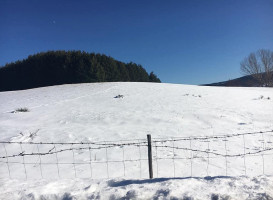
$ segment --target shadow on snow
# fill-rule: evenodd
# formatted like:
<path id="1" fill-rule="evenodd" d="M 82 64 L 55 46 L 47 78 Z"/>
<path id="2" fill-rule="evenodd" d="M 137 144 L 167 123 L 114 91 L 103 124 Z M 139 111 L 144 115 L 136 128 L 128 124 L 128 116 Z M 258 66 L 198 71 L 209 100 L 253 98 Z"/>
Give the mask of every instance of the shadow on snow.
<path id="1" fill-rule="evenodd" d="M 136 180 L 123 180 L 119 181 L 111 180 L 108 182 L 108 186 L 112 187 L 116 187 L 125 186 L 133 184 L 148 184 L 153 183 L 162 182 L 170 180 L 177 180 L 192 179 L 201 180 L 210 181 L 216 179 L 232 179 L 235 177 L 229 176 L 208 176 L 206 177 L 185 177 L 167 178 L 156 178 L 152 179 Z"/>

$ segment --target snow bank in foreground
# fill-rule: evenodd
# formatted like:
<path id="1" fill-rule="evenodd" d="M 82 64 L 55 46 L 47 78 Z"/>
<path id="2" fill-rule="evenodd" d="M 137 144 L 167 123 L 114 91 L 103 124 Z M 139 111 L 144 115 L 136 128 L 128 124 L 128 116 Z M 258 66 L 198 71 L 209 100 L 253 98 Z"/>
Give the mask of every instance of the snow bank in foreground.
<path id="1" fill-rule="evenodd" d="M 245 177 L 210 177 L 200 178 L 196 177 L 190 178 L 161 178 L 149 180 L 133 180 L 116 179 L 97 181 L 86 179 L 68 179 L 56 181 L 46 181 L 46 180 L 34 182 L 21 182 L 17 180 L 10 180 L 0 181 L 2 182 L 0 194 L 0 199 L 23 199 L 28 200 L 40 199 L 44 200 L 49 199 L 58 199 L 62 200 L 79 199 L 135 199 L 191 199 L 227 199 L 273 199 L 273 177 L 258 176 L 253 178 Z"/>

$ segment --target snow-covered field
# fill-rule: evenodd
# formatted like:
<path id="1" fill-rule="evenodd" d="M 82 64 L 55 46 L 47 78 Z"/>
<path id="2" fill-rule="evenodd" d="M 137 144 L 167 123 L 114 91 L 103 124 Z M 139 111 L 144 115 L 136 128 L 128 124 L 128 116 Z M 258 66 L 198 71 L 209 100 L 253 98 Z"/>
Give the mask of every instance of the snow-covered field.
<path id="1" fill-rule="evenodd" d="M 273 147 L 273 88 L 231 88 L 149 83 L 96 83 L 55 86 L 21 91 L 0 92 L 0 141 L 16 143 L 0 145 L 0 199 L 273 199 L 273 151 L 269 149 Z M 146 134 L 151 134 L 153 143 L 153 166 L 155 179 L 149 180 L 146 141 Z M 25 156 L 3 157 L 12 155 L 53 152 L 53 154 Z M 29 142 L 58 143 L 78 143 L 76 144 L 25 144 Z M 28 108 L 30 112 L 14 112 L 17 108 Z M 129 145 L 138 142 L 141 146 Z M 124 98 L 113 98 L 121 94 Z M 108 146 L 113 143 L 119 146 Z M 249 153 L 252 155 L 238 156 Z M 96 147 L 110 147 L 98 149 Z M 53 151 L 65 150 L 57 153 Z M 226 135 L 233 137 L 222 137 Z"/>

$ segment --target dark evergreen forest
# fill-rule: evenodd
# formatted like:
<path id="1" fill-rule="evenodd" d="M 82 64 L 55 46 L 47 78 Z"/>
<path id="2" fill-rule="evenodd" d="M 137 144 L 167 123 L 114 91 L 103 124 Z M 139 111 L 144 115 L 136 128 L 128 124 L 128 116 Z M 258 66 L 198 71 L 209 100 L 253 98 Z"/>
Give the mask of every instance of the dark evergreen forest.
<path id="1" fill-rule="evenodd" d="M 5 91 L 26 89 L 63 84 L 83 83 L 100 82 L 152 82 L 160 82 L 160 80 L 152 71 L 149 75 L 146 70 L 140 65 L 130 62 L 131 63 L 126 63 L 118 61 L 109 56 L 101 54 L 89 53 L 81 51 L 50 51 L 28 56 L 28 58 L 14 63 L 10 63 L 0 68 L 0 91 Z"/>

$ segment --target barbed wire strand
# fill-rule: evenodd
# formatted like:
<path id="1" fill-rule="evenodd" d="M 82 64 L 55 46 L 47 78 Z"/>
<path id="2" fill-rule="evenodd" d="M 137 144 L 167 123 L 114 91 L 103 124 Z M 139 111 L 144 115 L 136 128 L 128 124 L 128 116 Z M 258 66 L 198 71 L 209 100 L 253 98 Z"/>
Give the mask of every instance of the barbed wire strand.
<path id="1" fill-rule="evenodd" d="M 195 152 L 204 153 L 208 153 L 220 156 L 227 157 L 238 157 L 251 154 L 255 154 L 259 153 L 273 150 L 273 148 L 267 148 L 259 150 L 259 148 L 255 147 L 255 149 L 253 149 L 258 151 L 245 153 L 246 146 L 244 149 L 244 154 L 227 154 L 227 155 L 211 151 L 196 149 L 182 147 L 163 145 L 154 145 L 155 148 L 159 147 L 162 148 L 166 148 L 186 150 L 190 150 Z M 41 153 L 36 152 L 28 153 L 22 152 L 17 154 L 4 156 L 0 157 L 0 158 L 4 159 L 8 157 L 9 158 L 13 157 L 30 156 L 35 156 L 42 155 L 40 156 L 46 155 L 55 154 L 66 151 L 79 150 L 84 150 L 89 149 L 85 147 L 76 148 L 72 148 L 57 150 L 55 144 L 54 147 L 47 152 Z M 108 147 L 106 146 L 105 146 L 101 148 L 90 148 L 91 149 L 105 149 Z M 52 150 L 55 149 L 55 151 Z"/>
<path id="2" fill-rule="evenodd" d="M 158 160 L 171 160 L 173 159 L 172 155 L 171 157 L 158 157 Z M 110 160 L 107 162 L 112 163 L 123 163 L 123 160 Z M 188 157 L 177 157 L 174 159 L 181 160 L 188 160 L 192 158 Z M 59 165 L 69 165 L 74 164 L 71 162 L 58 162 Z M 139 162 L 139 159 L 128 159 L 130 160 L 125 160 L 125 162 Z M 89 162 L 75 162 L 75 164 L 84 165 L 89 165 Z M 9 161 L 9 163 L 14 164 L 24 164 L 23 162 L 15 161 Z M 47 163 L 41 163 L 44 165 L 56 165 L 56 162 L 49 162 Z M 35 162 L 25 162 L 25 164 L 33 165 L 38 164 Z M 205 158 L 202 156 L 194 156 L 193 159 L 200 159 Z M 93 161 L 93 163 L 106 163 L 106 161 Z M 213 156 L 215 157 L 210 156 L 210 159 L 215 159 L 220 157 L 217 156 Z M 253 155 L 247 155 L 250 156 L 261 156 L 259 155 L 251 154 Z M 266 155 L 273 155 L 273 153 L 269 153 L 267 154 L 263 154 Z M 147 161 L 149 159 L 140 159 L 143 161 Z M 7 163 L 7 161 L 0 161 L 2 163 Z"/>
<path id="3" fill-rule="evenodd" d="M 110 160 L 107 162 L 110 163 L 123 163 L 123 160 Z M 58 162 L 58 164 L 59 165 L 69 165 L 73 164 L 75 163 L 70 162 Z M 23 162 L 15 161 L 9 161 L 9 163 L 14 164 L 23 164 L 21 165 L 25 164 Z M 130 159 L 128 160 L 124 160 L 126 162 L 139 162 L 139 159 Z M 44 165 L 56 165 L 57 163 L 57 162 L 49 162 L 45 163 L 41 163 Z M 75 164 L 82 165 L 89 165 L 89 162 L 74 162 L 76 163 Z M 100 164 L 107 163 L 106 161 L 93 161 L 93 163 L 98 163 Z M 34 165 L 38 163 L 32 162 L 25 162 L 26 165 Z M 149 159 L 140 159 L 143 161 L 147 161 Z M 0 161 L 2 163 L 8 163 L 5 161 Z M 166 158 L 161 158 L 164 159 Z"/>
<path id="4" fill-rule="evenodd" d="M 30 162 L 24 162 L 26 163 L 15 161 L 9 161 L 9 163 L 16 164 L 20 164 L 33 165 L 38 163 Z M 163 159 L 167 160 L 171 160 L 174 158 L 170 157 L 158 157 L 158 160 L 163 160 Z M 139 159 L 131 159 L 129 160 L 125 160 L 125 162 L 139 162 Z M 123 163 L 123 160 L 114 160 L 110 161 L 110 160 L 107 162 L 119 163 Z M 76 162 L 75 164 L 84 165 L 89 165 L 89 162 L 83 162 L 85 163 L 80 162 Z M 58 162 L 59 165 L 69 165 L 74 164 L 69 162 L 66 163 Z M 56 162 L 52 162 L 50 163 L 42 163 L 45 165 L 56 165 Z M 190 157 L 176 157 L 176 159 L 190 159 Z M 193 157 L 193 159 L 199 159 L 204 157 L 202 156 L 198 156 L 200 157 L 195 156 L 197 157 Z M 96 163 L 106 163 L 106 161 L 96 161 Z M 219 158 L 217 156 L 213 157 L 210 156 L 211 159 L 215 158 Z M 0 161 L 0 162 L 4 163 L 8 163 L 5 161 Z M 248 155 L 251 156 L 261 156 L 259 155 Z M 140 159 L 146 161 L 149 159 Z M 272 153 L 270 154 L 264 154 L 267 155 L 273 155 Z"/>
<path id="5" fill-rule="evenodd" d="M 43 155 L 47 155 L 51 154 L 60 153 L 66 151 L 72 151 L 72 148 L 60 149 L 62 150 L 51 151 L 55 148 L 53 146 L 53 148 L 48 151 L 49 152 L 41 153 L 27 153 L 21 152 L 21 153 L 8 156 L 9 157 L 14 157 L 27 156 L 40 155 L 38 154 Z M 116 145 L 114 146 L 107 146 L 91 148 L 92 149 L 98 149 L 96 150 L 101 149 L 117 147 L 121 147 L 123 145 Z M 89 148 L 86 147 L 82 147 L 78 148 L 73 148 L 75 150 L 85 150 Z M 6 156 L 1 156 L 3 157 L 0 157 L 1 158 L 6 158 Z M 139 145 L 142 146 L 148 146 L 146 145 Z M 52 144 L 55 146 L 55 143 Z"/>
<path id="6" fill-rule="evenodd" d="M 262 152 L 272 151 L 273 149 L 273 148 L 267 148 L 263 150 L 262 148 L 262 150 L 258 150 L 254 152 L 249 152 L 241 154 L 227 154 L 227 155 L 211 151 L 209 151 L 209 152 L 205 150 L 193 149 L 186 148 L 182 147 L 174 147 L 166 145 L 156 145 L 156 147 L 164 148 L 168 148 L 172 149 L 173 148 L 183 150 L 192 150 L 193 152 L 206 153 L 206 154 L 209 153 L 217 156 L 228 157 L 240 157 L 248 155 L 257 154 L 261 153 Z"/>
<path id="7" fill-rule="evenodd" d="M 80 145 L 89 144 L 101 146 L 108 145 L 113 145 L 122 146 L 143 144 L 147 144 L 147 141 L 144 139 L 137 139 L 139 140 L 143 140 L 143 142 L 137 142 L 139 143 L 134 142 L 126 143 L 121 143 L 117 144 L 112 142 L 129 141 L 136 141 L 133 139 L 131 140 L 124 140 L 114 141 L 95 142 L 54 142 L 56 143 L 50 142 L 25 142 L 5 141 L 0 141 L 0 143 L 6 143 L 13 144 L 11 143 L 18 144 L 45 144 L 66 145 L 70 145 L 74 144 L 74 145 L 78 144 Z M 173 140 L 177 141 L 184 140 L 191 140 L 189 139 L 198 140 L 216 139 L 220 139 L 234 137 L 245 135 L 252 135 L 264 133 L 272 133 L 273 131 L 273 130 L 270 130 L 266 131 L 262 131 L 243 133 L 232 134 L 222 135 L 204 136 L 200 136 L 180 137 L 172 137 L 172 139 L 160 138 L 153 138 L 155 139 L 151 142 L 168 142 Z M 105 142 L 106 142 L 108 143 L 106 144 Z"/>
<path id="8" fill-rule="evenodd" d="M 142 142 L 138 142 L 122 143 L 106 143 L 97 142 L 99 143 L 91 142 L 25 142 L 5 141 L 0 141 L 0 143 L 9 144 L 29 144 L 36 145 L 34 144 L 45 145 L 79 145 L 85 145 L 87 144 L 99 146 L 114 146 L 112 147 L 119 146 L 135 146 L 140 145 L 147 144 L 147 141 Z M 118 141 L 117 141 L 115 142 L 120 142 Z M 139 140 L 141 140 L 140 138 Z"/>
<path id="9" fill-rule="evenodd" d="M 272 133 L 273 131 L 273 130 L 266 130 L 268 131 L 263 131 L 251 132 L 243 133 L 231 134 L 221 135 L 203 136 L 198 136 L 180 137 L 171 137 L 176 141 L 191 140 L 189 139 L 198 140 L 217 139 L 221 139 L 226 138 L 236 137 L 244 135 L 252 135 L 264 133 Z M 153 142 L 168 142 L 174 140 L 172 139 L 167 139 L 166 141 L 166 138 L 154 138 Z"/>
<path id="10" fill-rule="evenodd" d="M 173 159 L 172 156 L 170 157 L 158 157 L 158 160 L 171 160 Z M 177 157 L 174 159 L 179 160 L 190 160 L 190 157 Z M 203 156 L 194 156 L 193 159 L 202 159 L 205 157 Z M 214 159 L 219 158 L 218 156 L 210 156 L 210 159 Z M 253 156 L 255 157 L 256 156 L 261 156 L 259 155 L 254 154 L 250 155 L 247 156 Z M 273 153 L 269 154 L 263 154 L 266 155 L 271 155 L 272 157 Z"/>

